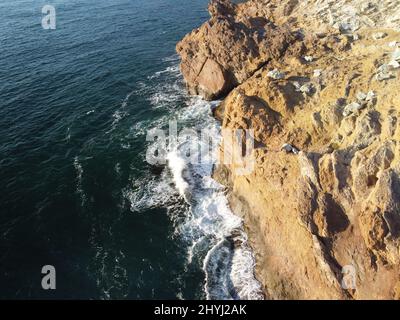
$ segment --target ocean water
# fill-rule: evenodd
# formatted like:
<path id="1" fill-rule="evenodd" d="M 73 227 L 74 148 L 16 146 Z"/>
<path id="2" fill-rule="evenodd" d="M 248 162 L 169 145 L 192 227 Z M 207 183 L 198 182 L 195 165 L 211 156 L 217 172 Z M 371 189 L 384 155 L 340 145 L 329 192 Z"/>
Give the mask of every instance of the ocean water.
<path id="1" fill-rule="evenodd" d="M 0 237 L 0 298 L 125 299 L 262 299 L 261 287 L 254 277 L 254 260 L 242 228 L 242 221 L 230 211 L 221 186 L 210 178 L 216 158 L 214 145 L 204 163 L 192 165 L 185 156 L 186 141 L 179 139 L 175 147 L 167 152 L 165 165 L 150 165 L 146 160 L 146 154 L 156 143 L 146 140 L 147 132 L 158 129 L 167 129 L 171 120 L 177 121 L 178 129 L 189 128 L 204 132 L 218 139 L 220 125 L 211 117 L 211 109 L 217 102 L 209 103 L 186 94 L 175 49 L 177 41 L 208 18 L 207 0 L 84 0 L 54 1 L 3 0 L 0 4 Z M 43 30 L 41 8 L 47 4 L 55 5 L 57 21 L 56 30 Z M 56 290 L 43 290 L 41 286 L 43 265 L 53 265 L 56 270 Z M 200 138 L 194 138 L 188 143 L 201 149 L 210 147 Z"/>

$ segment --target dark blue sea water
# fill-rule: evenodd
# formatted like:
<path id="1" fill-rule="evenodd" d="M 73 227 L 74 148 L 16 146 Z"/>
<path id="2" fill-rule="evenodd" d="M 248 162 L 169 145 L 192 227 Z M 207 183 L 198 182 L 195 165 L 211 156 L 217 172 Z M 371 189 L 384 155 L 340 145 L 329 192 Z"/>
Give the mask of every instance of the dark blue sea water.
<path id="1" fill-rule="evenodd" d="M 251 252 L 245 247 L 235 250 L 229 240 L 231 230 L 240 229 L 240 220 L 232 215 L 218 187 L 202 185 L 213 183 L 202 166 L 201 181 L 196 182 L 196 206 L 185 200 L 179 188 L 183 164 L 177 153 L 169 155 L 170 165 L 153 167 L 146 162 L 146 151 L 152 143 L 146 140 L 147 130 L 165 127 L 171 119 L 177 119 L 181 126 L 205 126 L 213 135 L 218 135 L 218 126 L 210 116 L 210 104 L 187 95 L 179 72 L 175 46 L 182 37 L 207 19 L 206 0 L 45 0 L 2 0 L 0 6 L 0 298 L 156 299 L 259 298 L 259 288 L 253 277 Z M 41 286 L 41 267 L 52 264 L 56 269 L 57 290 L 43 290 Z M 47 4 L 55 5 L 57 21 L 56 30 L 43 30 L 41 8 Z"/>

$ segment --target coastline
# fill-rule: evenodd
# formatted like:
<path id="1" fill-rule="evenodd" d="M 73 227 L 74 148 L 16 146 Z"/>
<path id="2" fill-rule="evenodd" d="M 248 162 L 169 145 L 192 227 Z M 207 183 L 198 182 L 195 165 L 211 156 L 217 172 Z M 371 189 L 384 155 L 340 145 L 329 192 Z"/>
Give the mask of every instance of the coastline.
<path id="1" fill-rule="evenodd" d="M 399 75 L 397 63 L 400 39 L 400 30 L 393 27 L 399 19 L 396 7 L 385 7 L 385 2 L 375 6 L 361 0 L 349 4 L 364 14 L 348 17 L 349 11 L 337 4 L 319 7 L 310 2 L 307 8 L 299 1 L 287 1 L 277 4 L 273 1 L 254 0 L 237 5 L 225 0 L 215 0 L 209 6 L 210 20 L 184 38 L 176 47 L 181 59 L 181 69 L 190 93 L 200 95 L 209 100 L 225 97 L 213 114 L 225 129 L 254 129 L 255 150 L 251 156 L 255 158 L 255 170 L 246 176 L 234 175 L 234 165 L 221 165 L 214 168 L 213 178 L 228 188 L 227 195 L 232 211 L 244 220 L 244 226 L 256 260 L 256 276 L 263 285 L 265 296 L 272 299 L 400 299 L 399 237 L 400 220 L 395 213 L 399 211 L 400 159 L 399 98 L 395 93 Z M 321 20 L 302 13 L 315 11 Z M 280 150 L 286 142 L 294 152 Z M 221 147 L 221 154 L 230 152 Z M 367 25 L 369 20 L 374 21 L 374 26 Z"/>
<path id="2" fill-rule="evenodd" d="M 261 283 L 263 289 L 264 297 L 267 300 L 271 298 L 267 288 L 265 286 L 266 281 L 263 280 L 261 259 L 263 252 L 259 249 L 262 248 L 263 242 L 259 240 L 259 235 L 262 234 L 260 227 L 256 220 L 257 219 L 252 219 L 251 211 L 247 202 L 235 195 L 232 189 L 232 182 L 227 179 L 228 169 L 222 165 L 218 165 L 214 167 L 212 178 L 226 187 L 225 195 L 228 200 L 229 206 L 233 213 L 240 217 L 243 222 L 243 228 L 248 238 L 248 244 L 251 249 L 253 256 L 255 260 L 254 273 L 255 278 Z"/>

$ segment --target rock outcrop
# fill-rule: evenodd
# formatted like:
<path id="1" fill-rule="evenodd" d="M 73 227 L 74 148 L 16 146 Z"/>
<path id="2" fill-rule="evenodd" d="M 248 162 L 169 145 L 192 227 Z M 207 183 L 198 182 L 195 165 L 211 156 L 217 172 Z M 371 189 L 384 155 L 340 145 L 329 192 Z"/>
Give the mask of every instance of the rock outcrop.
<path id="1" fill-rule="evenodd" d="M 236 172 L 236 164 L 219 164 L 214 171 L 215 178 L 228 187 L 231 206 L 234 212 L 243 217 L 257 260 L 257 277 L 262 282 L 267 297 L 273 299 L 400 299 L 400 94 L 400 69 L 395 62 L 399 60 L 400 32 L 400 1 L 382 1 L 377 4 L 365 0 L 341 1 L 254 0 L 238 4 L 217 0 L 209 5 L 211 19 L 180 42 L 177 49 L 182 58 L 181 69 L 190 91 L 211 100 L 227 95 L 215 112 L 224 129 L 252 129 L 255 149 L 247 157 L 254 160 L 254 169 L 245 174 Z M 281 148 L 285 143 L 300 152 L 286 152 Z M 221 160 L 231 151 L 221 144 Z M 376 77 L 384 68 L 388 77 Z"/>
<path id="2" fill-rule="evenodd" d="M 231 89 L 247 80 L 253 73 L 272 59 L 279 59 L 294 39 L 287 29 L 275 25 L 264 17 L 251 16 L 247 10 L 242 10 L 241 6 L 233 4 L 229 0 L 211 1 L 209 8 L 211 19 L 202 26 L 185 37 L 177 46 L 177 50 L 182 60 L 181 69 L 191 94 L 198 94 L 209 100 L 219 98 L 228 93 Z"/>

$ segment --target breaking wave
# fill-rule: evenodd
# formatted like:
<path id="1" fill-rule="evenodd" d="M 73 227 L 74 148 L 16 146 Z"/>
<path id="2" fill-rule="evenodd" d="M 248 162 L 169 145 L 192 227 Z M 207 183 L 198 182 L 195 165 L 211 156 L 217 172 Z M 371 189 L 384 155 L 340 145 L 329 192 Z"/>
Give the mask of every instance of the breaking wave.
<path id="1" fill-rule="evenodd" d="M 203 135 L 220 139 L 220 126 L 212 116 L 211 111 L 216 102 L 207 102 L 197 97 L 188 97 L 183 88 L 177 67 L 173 66 L 153 76 L 169 76 L 170 82 L 159 88 L 150 99 L 155 108 L 166 108 L 170 116 L 163 118 L 164 123 L 156 125 L 165 128 L 170 120 L 177 120 L 178 125 L 189 128 L 194 132 L 202 132 L 189 138 L 178 136 L 177 143 L 166 155 L 166 166 L 159 177 L 146 181 L 135 181 L 133 189 L 126 189 L 126 196 L 130 201 L 132 210 L 139 212 L 148 208 L 160 206 L 168 207 L 168 211 L 175 227 L 175 235 L 187 248 L 187 265 L 199 263 L 205 275 L 204 294 L 207 299 L 264 299 L 261 286 L 254 276 L 255 261 L 244 231 L 242 219 L 232 213 L 225 195 L 223 186 L 212 179 L 212 172 L 216 159 L 217 149 L 216 145 L 210 146 L 207 139 L 202 139 Z M 183 98 L 185 107 L 176 108 Z M 184 211 L 183 217 L 176 211 Z M 171 59 L 171 63 L 176 63 L 176 59 Z M 178 200 L 184 201 L 185 207 Z M 202 161 L 193 161 L 197 159 Z"/>
<path id="2" fill-rule="evenodd" d="M 188 142 L 185 138 L 178 142 L 177 148 L 168 154 L 168 166 L 173 178 L 174 183 L 180 194 L 189 203 L 189 211 L 186 219 L 179 227 L 179 232 L 191 244 L 188 249 L 188 261 L 192 260 L 196 253 L 196 247 L 203 246 L 207 253 L 204 258 L 202 267 L 205 274 L 205 282 L 204 289 L 207 299 L 263 299 L 260 283 L 254 278 L 254 258 L 248 244 L 246 235 L 243 230 L 243 223 L 241 219 L 232 213 L 224 193 L 224 187 L 211 178 L 214 163 L 216 162 L 216 148 L 209 153 L 203 151 L 207 146 L 204 141 L 199 138 L 194 137 L 189 142 L 192 146 L 187 146 Z M 198 100 L 193 104 L 198 110 L 197 114 L 198 118 L 197 129 L 201 129 L 203 134 L 215 137 L 219 135 L 219 126 L 209 113 L 211 104 Z M 192 163 L 193 159 L 201 158 L 201 155 L 193 154 L 193 150 L 207 156 L 203 157 L 200 163 Z M 183 118 L 193 115 L 190 105 L 187 111 L 183 114 Z M 189 160 L 186 153 L 189 148 L 192 152 Z"/>

